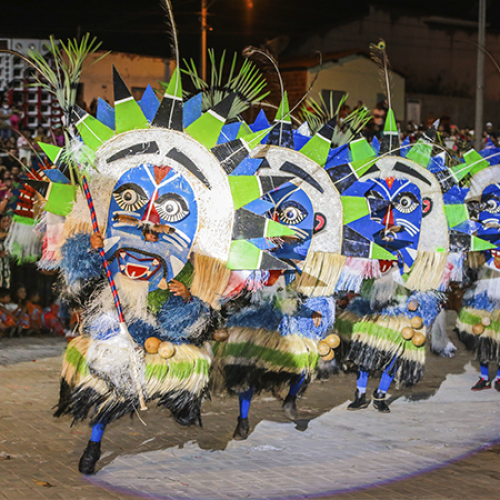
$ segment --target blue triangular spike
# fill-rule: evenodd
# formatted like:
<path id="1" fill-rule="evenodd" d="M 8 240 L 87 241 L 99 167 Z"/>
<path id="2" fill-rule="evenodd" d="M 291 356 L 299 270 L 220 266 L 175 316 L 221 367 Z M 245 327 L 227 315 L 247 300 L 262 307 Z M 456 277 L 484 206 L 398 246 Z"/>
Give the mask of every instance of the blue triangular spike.
<path id="1" fill-rule="evenodd" d="M 235 176 L 244 175 L 246 176 L 255 174 L 259 168 L 262 162 L 262 159 L 254 159 L 247 157 L 235 168 L 231 174 L 231 176 Z"/>
<path id="2" fill-rule="evenodd" d="M 105 101 L 99 97 L 98 100 L 96 118 L 102 123 L 112 130 L 116 129 L 115 128 L 115 112 L 114 108 Z"/>
<path id="3" fill-rule="evenodd" d="M 352 161 L 352 156 L 347 143 L 334 149 L 330 149 L 325 168 L 329 168 L 341 165 L 343 165 Z"/>
<path id="4" fill-rule="evenodd" d="M 294 141 L 294 149 L 298 151 L 300 151 L 302 148 L 311 138 L 310 136 L 306 136 L 302 134 L 300 134 L 297 130 L 293 130 L 292 132 Z"/>
<path id="5" fill-rule="evenodd" d="M 445 205 L 454 204 L 460 204 L 465 203 L 465 198 L 470 190 L 465 187 L 460 187 L 457 185 L 455 185 L 443 194 L 443 200 Z"/>
<path id="6" fill-rule="evenodd" d="M 248 240 L 261 250 L 271 250 L 277 248 L 277 244 L 273 244 L 269 239 L 265 238 L 257 238 L 253 239 Z"/>
<path id="7" fill-rule="evenodd" d="M 442 170 L 446 170 L 445 161 L 444 157 L 440 155 L 436 155 L 431 157 L 429 162 L 427 168 L 431 173 L 435 173 L 440 171 Z"/>
<path id="8" fill-rule="evenodd" d="M 377 156 L 379 155 L 380 149 L 380 142 L 379 140 L 375 135 L 372 140 L 371 146 Z"/>
<path id="9" fill-rule="evenodd" d="M 261 109 L 258 114 L 253 124 L 248 125 L 252 131 L 252 132 L 256 132 L 267 128 L 271 125 L 270 124 L 264 111 Z"/>
<path id="10" fill-rule="evenodd" d="M 53 169 L 49 169 L 43 170 L 43 174 L 46 175 L 49 180 L 56 183 L 69 184 L 70 182 L 68 178 L 59 170 L 59 169 L 55 168 Z"/>
<path id="11" fill-rule="evenodd" d="M 472 235 L 476 235 L 477 231 L 482 228 L 482 224 L 478 222 L 470 220 L 466 220 L 455 226 L 451 229 L 467 234 Z"/>
<path id="12" fill-rule="evenodd" d="M 254 200 L 245 206 L 244 208 L 249 211 L 259 215 L 263 215 L 274 207 L 274 204 L 268 201 L 260 199 L 256 199 L 258 200 Z"/>
<path id="13" fill-rule="evenodd" d="M 200 92 L 191 98 L 183 104 L 183 124 L 184 130 L 195 121 L 202 116 L 202 93 Z"/>
<path id="14" fill-rule="evenodd" d="M 160 102 L 151 86 L 148 85 L 142 96 L 141 100 L 138 103 L 146 118 L 150 123 L 152 122 L 160 105 Z"/>
<path id="15" fill-rule="evenodd" d="M 401 156 L 405 158 L 410 150 L 411 149 L 411 145 L 409 137 L 407 136 L 401 144 L 401 148 L 400 152 Z"/>
<path id="16" fill-rule="evenodd" d="M 369 180 L 370 181 L 358 181 L 349 186 L 346 190 L 342 192 L 342 196 L 349 196 L 364 197 L 366 193 L 374 187 L 375 183 Z"/>
<path id="17" fill-rule="evenodd" d="M 222 128 L 220 136 L 219 136 L 217 144 L 221 144 L 237 139 L 240 128 L 242 124 L 238 121 L 239 122 L 234 122 L 229 124 L 225 124 Z"/>

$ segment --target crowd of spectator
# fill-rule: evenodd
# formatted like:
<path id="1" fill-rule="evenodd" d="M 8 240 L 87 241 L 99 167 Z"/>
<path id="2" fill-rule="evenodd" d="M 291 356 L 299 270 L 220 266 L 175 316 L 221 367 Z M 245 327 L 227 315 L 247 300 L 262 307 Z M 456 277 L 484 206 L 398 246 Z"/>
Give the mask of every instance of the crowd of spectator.
<path id="1" fill-rule="evenodd" d="M 14 203 L 16 196 L 16 191 L 20 186 L 20 176 L 23 171 L 45 160 L 39 142 L 63 146 L 64 140 L 61 126 L 47 127 L 39 126 L 34 131 L 22 126 L 22 112 L 17 106 L 9 104 L 9 99 L 3 98 L 0 110 L 0 337 L 45 333 L 64 335 L 68 321 L 61 310 L 54 289 L 54 285 L 57 279 L 56 273 L 40 272 L 34 263 L 17 263 L 8 254 L 5 243 L 13 217 Z"/>

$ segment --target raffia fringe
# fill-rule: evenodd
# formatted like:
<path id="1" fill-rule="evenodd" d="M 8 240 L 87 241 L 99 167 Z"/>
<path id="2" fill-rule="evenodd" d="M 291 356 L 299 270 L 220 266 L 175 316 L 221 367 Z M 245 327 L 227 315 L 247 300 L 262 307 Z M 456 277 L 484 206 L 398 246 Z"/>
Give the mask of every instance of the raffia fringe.
<path id="1" fill-rule="evenodd" d="M 220 300 L 229 280 L 230 272 L 227 268 L 225 262 L 215 258 L 199 254 L 194 254 L 194 276 L 192 285 L 190 289 L 191 293 L 205 302 L 209 304 L 215 309 L 220 309 Z"/>
<path id="2" fill-rule="evenodd" d="M 55 254 L 55 259 L 60 261 L 61 257 L 60 249 L 66 241 L 66 240 L 79 233 L 87 233 L 90 235 L 92 232 L 92 226 L 90 222 L 67 218 L 65 221 L 64 225 L 57 247 Z"/>
<path id="3" fill-rule="evenodd" d="M 479 268 L 483 266 L 485 263 L 485 257 L 483 252 L 468 252 L 467 255 L 467 262 L 469 267 L 473 269 Z"/>
<path id="4" fill-rule="evenodd" d="M 329 296 L 333 294 L 345 262 L 345 257 L 339 254 L 323 252 L 309 252 L 306 258 L 302 273 L 294 288 L 308 296 Z"/>
<path id="5" fill-rule="evenodd" d="M 424 252 L 419 252 L 410 275 L 406 283 L 406 287 L 411 290 L 420 291 L 435 290 L 439 288 L 444 270 L 447 262 L 448 252 L 438 252 L 422 251 Z"/>

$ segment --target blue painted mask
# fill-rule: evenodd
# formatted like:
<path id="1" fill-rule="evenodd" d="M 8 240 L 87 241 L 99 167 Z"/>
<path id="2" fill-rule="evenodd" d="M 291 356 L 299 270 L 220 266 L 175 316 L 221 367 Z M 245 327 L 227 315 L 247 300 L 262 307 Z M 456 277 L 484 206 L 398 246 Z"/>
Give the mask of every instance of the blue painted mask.
<path id="1" fill-rule="evenodd" d="M 373 235 L 373 239 L 376 243 L 402 259 L 407 265 L 411 266 L 418 247 L 423 214 L 430 209 L 422 200 L 420 190 L 417 186 L 408 180 L 402 179 L 386 178 L 388 179 L 373 179 L 374 185 L 365 195 L 370 205 L 371 219 L 382 224 L 385 228 Z M 431 200 L 425 200 L 428 204 Z"/>
<path id="2" fill-rule="evenodd" d="M 279 246 L 272 251 L 274 256 L 280 259 L 289 260 L 305 260 L 311 243 L 311 239 L 315 225 L 315 220 L 312 202 L 304 191 L 291 183 L 286 183 L 279 188 L 266 195 L 263 199 L 272 203 L 275 207 L 267 213 L 267 216 L 285 225 L 292 227 L 296 232 L 300 240 L 292 242 L 279 242 Z"/>
<path id="3" fill-rule="evenodd" d="M 125 172 L 114 186 L 109 209 L 106 235 L 108 246 L 107 254 L 113 274 L 121 273 L 130 279 L 149 282 L 149 292 L 159 288 L 165 289 L 168 282 L 178 274 L 187 262 L 198 224 L 198 209 L 192 188 L 184 177 L 169 167 L 164 166 L 160 167 L 149 164 L 142 164 Z"/>
<path id="4" fill-rule="evenodd" d="M 480 202 L 472 201 L 468 203 L 469 212 L 472 219 L 478 220 L 479 224 L 477 236 L 496 245 L 500 245 L 500 184 L 496 183 L 485 187 L 481 195 Z"/>

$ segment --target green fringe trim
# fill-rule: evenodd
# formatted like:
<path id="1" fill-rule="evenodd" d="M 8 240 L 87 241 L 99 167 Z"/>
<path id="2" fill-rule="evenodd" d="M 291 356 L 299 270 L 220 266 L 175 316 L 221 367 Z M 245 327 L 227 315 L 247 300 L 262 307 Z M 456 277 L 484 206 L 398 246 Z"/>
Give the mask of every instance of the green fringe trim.
<path id="1" fill-rule="evenodd" d="M 353 336 L 357 333 L 364 334 L 377 339 L 378 341 L 390 343 L 399 348 L 404 348 L 404 350 L 415 351 L 425 350 L 425 344 L 419 347 L 415 346 L 411 340 L 406 340 L 401 336 L 401 332 L 393 330 L 373 322 L 367 321 L 360 321 L 353 326 Z M 388 348 L 384 346 L 384 350 L 390 350 Z"/>
<path id="2" fill-rule="evenodd" d="M 68 346 L 66 350 L 65 357 L 65 362 L 74 367 L 75 371 L 82 377 L 89 375 L 89 368 L 86 359 L 85 355 L 80 352 L 73 344 L 72 341 Z"/>
<path id="3" fill-rule="evenodd" d="M 193 374 L 208 377 L 210 368 L 209 363 L 204 359 L 196 359 L 194 363 L 187 361 L 178 362 L 172 361 L 168 363 L 147 363 L 146 366 L 145 376 L 146 380 L 156 379 L 162 381 L 168 377 L 175 378 L 179 380 L 185 380 L 195 375 Z"/>

